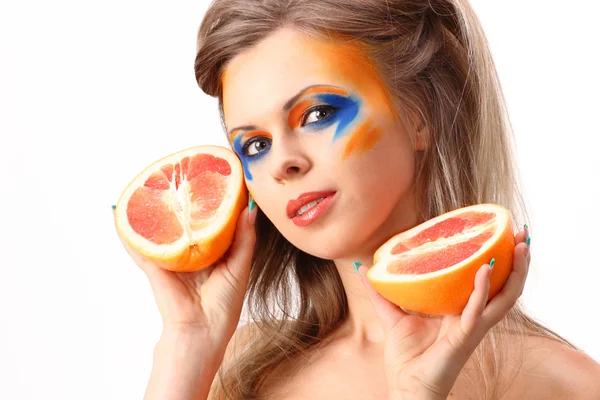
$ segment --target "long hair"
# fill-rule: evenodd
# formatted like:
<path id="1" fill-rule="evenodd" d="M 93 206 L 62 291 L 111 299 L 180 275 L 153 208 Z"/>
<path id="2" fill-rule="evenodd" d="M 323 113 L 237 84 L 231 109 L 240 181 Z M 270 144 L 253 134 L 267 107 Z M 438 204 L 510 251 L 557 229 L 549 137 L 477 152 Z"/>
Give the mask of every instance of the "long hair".
<path id="1" fill-rule="evenodd" d="M 516 173 L 512 132 L 501 88 L 485 35 L 473 10 L 466 0 L 214 0 L 206 13 L 199 30 L 195 72 L 198 83 L 204 92 L 218 98 L 223 125 L 222 74 L 229 60 L 282 27 L 291 27 L 311 37 L 333 41 L 358 43 L 372 62 L 390 91 L 395 107 L 419 116 L 427 125 L 430 136 L 426 150 L 418 154 L 415 181 L 423 221 L 460 207 L 481 203 L 497 203 L 511 211 L 513 222 L 525 223 L 527 216 Z M 265 377 L 278 366 L 289 364 L 319 344 L 348 317 L 348 304 L 339 274 L 333 262 L 309 255 L 288 242 L 259 209 L 256 225 L 257 239 L 245 307 L 257 333 L 238 354 L 232 364 L 220 370 L 216 394 L 218 398 L 246 399 L 257 398 Z M 500 368 L 507 356 L 502 345 L 510 337 L 513 348 L 528 335 L 548 337 L 572 346 L 569 342 L 525 314 L 518 302 L 502 321 L 490 330 L 471 358 L 473 369 L 485 383 L 477 398 L 500 398 L 503 390 L 498 383 Z"/>

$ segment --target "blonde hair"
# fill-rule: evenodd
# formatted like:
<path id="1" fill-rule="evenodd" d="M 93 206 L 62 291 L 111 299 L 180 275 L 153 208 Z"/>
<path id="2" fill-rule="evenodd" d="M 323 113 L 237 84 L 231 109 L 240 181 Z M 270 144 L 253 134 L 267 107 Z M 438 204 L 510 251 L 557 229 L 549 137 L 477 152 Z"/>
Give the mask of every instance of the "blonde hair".
<path id="1" fill-rule="evenodd" d="M 195 71 L 198 84 L 207 94 L 217 97 L 223 120 L 221 78 L 228 61 L 282 27 L 292 27 L 307 35 L 332 41 L 349 41 L 359 44 L 378 70 L 398 109 L 417 115 L 427 125 L 429 136 L 427 149 L 419 154 L 415 179 L 423 221 L 463 206 L 481 203 L 501 204 L 511 211 L 513 221 L 525 222 L 527 215 L 517 179 L 511 128 L 501 88 L 485 35 L 473 10 L 465 0 L 215 0 L 206 13 L 199 30 Z M 348 312 L 346 297 L 338 272 L 333 262 L 316 258 L 299 250 L 286 240 L 259 210 L 256 223 L 257 239 L 246 303 L 250 317 L 261 334 L 221 376 L 217 396 L 238 399 L 256 398 L 265 376 L 276 367 L 317 346 L 346 319 Z M 518 343 L 528 335 L 536 335 L 554 339 L 573 347 L 569 342 L 525 314 L 519 303 L 486 336 L 471 358 L 482 374 L 486 400 L 502 396 L 498 375 L 507 355 L 501 345 L 509 336 Z"/>

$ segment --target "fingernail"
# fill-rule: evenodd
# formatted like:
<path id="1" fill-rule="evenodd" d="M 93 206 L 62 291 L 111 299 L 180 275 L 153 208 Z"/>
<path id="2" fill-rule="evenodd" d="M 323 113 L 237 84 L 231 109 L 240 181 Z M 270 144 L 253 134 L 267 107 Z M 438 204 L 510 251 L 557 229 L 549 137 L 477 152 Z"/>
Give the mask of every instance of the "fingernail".
<path id="1" fill-rule="evenodd" d="M 489 269 L 492 270 L 494 266 L 495 262 L 495 258 L 492 258 L 492 259 L 489 264 Z"/>
<path id="2" fill-rule="evenodd" d="M 255 209 L 256 203 L 253 199 L 251 195 L 249 195 L 249 208 L 248 219 L 250 224 L 253 224 L 255 221 L 256 217 L 256 213 L 258 213 L 253 209 Z"/>
<path id="3" fill-rule="evenodd" d="M 358 267 L 362 265 L 360 262 L 356 261 L 354 262 L 353 263 L 353 267 L 356 273 L 359 274 Z"/>
<path id="4" fill-rule="evenodd" d="M 529 234 L 529 229 L 527 224 L 524 224 L 524 229 L 527 234 L 528 236 Z"/>
<path id="5" fill-rule="evenodd" d="M 116 209 L 116 205 L 113 205 L 111 206 L 114 211 Z"/>
<path id="6" fill-rule="evenodd" d="M 249 213 L 250 211 L 251 213 L 256 205 L 256 203 L 250 194 L 249 199 Z"/>
<path id="7" fill-rule="evenodd" d="M 526 244 L 529 248 L 531 242 L 531 238 L 529 235 L 526 240 Z"/>

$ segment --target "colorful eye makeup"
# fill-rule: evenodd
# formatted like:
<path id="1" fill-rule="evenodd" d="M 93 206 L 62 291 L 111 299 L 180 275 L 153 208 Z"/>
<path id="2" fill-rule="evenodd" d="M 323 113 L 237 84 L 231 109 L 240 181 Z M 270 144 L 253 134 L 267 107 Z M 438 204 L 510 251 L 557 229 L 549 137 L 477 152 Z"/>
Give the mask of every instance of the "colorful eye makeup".
<path id="1" fill-rule="evenodd" d="M 380 139 L 382 135 L 381 129 L 376 126 L 372 118 L 368 118 L 359 125 L 355 126 L 359 116 L 362 102 L 358 97 L 338 88 L 325 86 L 316 86 L 303 94 L 312 95 L 312 99 L 300 102 L 290 111 L 289 122 L 290 128 L 305 127 L 316 130 L 325 128 L 337 123 L 336 130 L 332 142 L 338 141 L 341 137 L 349 136 L 344 148 L 341 159 L 344 160 L 352 154 L 366 151 L 372 148 Z M 311 118 L 313 113 L 324 112 L 326 115 L 320 115 L 320 119 L 307 125 L 307 118 Z M 318 105 L 313 106 L 314 102 Z"/>
<path id="2" fill-rule="evenodd" d="M 375 126 L 370 118 L 355 126 L 359 118 L 362 102 L 359 97 L 337 87 L 322 85 L 315 85 L 305 89 L 293 98 L 284 106 L 284 111 L 289 109 L 288 120 L 288 127 L 292 130 L 302 129 L 311 132 L 317 132 L 335 125 L 335 131 L 332 139 L 332 143 L 345 136 L 349 137 L 342 154 L 342 161 L 354 153 L 368 150 L 374 146 L 381 136 L 381 130 Z M 250 165 L 262 159 L 270 150 L 273 138 L 268 132 L 256 132 L 242 133 L 257 128 L 253 126 L 247 126 L 232 130 L 233 146 L 239 156 L 243 166 L 246 179 L 252 181 L 253 177 L 250 171 Z"/>
<path id="3" fill-rule="evenodd" d="M 339 88 L 323 86 L 317 86 L 306 91 L 304 95 L 312 95 L 311 99 L 302 101 L 293 107 L 289 115 L 288 124 L 291 129 L 304 128 L 312 130 L 324 129 L 332 125 L 337 124 L 335 133 L 332 141 L 334 142 L 345 136 L 349 137 L 342 154 L 342 161 L 354 153 L 364 152 L 372 148 L 381 138 L 382 132 L 373 122 L 370 118 L 352 129 L 352 125 L 357 121 L 359 115 L 362 102 L 357 96 L 351 95 Z"/>
<path id="4" fill-rule="evenodd" d="M 246 134 L 238 133 L 234 129 L 233 134 L 234 135 L 233 146 L 241 161 L 246 179 L 252 181 L 253 177 L 249 168 L 249 164 L 259 160 L 269 152 L 272 142 L 272 136 L 265 132 L 254 132 Z M 244 143 L 241 139 L 245 139 Z"/>
<path id="5" fill-rule="evenodd" d="M 288 121 L 288 125 L 290 129 L 304 128 L 314 131 L 327 128 L 334 124 L 337 124 L 336 130 L 333 139 L 335 141 L 343 136 L 350 124 L 352 124 L 359 114 L 361 101 L 355 96 L 348 93 L 342 89 L 328 86 L 314 86 L 300 93 L 302 98 L 309 96 L 310 98 L 299 102 L 293 106 L 289 114 Z"/>

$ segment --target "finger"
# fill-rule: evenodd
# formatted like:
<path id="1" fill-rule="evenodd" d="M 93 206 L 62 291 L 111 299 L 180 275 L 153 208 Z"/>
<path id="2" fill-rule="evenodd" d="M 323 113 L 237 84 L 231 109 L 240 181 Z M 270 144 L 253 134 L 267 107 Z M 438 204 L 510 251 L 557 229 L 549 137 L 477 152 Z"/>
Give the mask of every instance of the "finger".
<path id="1" fill-rule="evenodd" d="M 242 212 L 238 218 L 234 239 L 229 250 L 229 255 L 226 260 L 227 267 L 238 281 L 247 283 L 250 271 L 250 267 L 254 251 L 254 247 L 256 239 L 255 227 L 253 222 L 249 221 L 249 207 L 246 207 Z M 253 213 L 258 211 L 254 208 Z"/>
<path id="2" fill-rule="evenodd" d="M 359 278 L 365 287 L 369 298 L 376 312 L 384 325 L 384 329 L 387 331 L 396 325 L 401 319 L 407 315 L 403 310 L 388 300 L 378 293 L 367 278 L 366 274 L 369 268 L 367 266 L 361 265 L 358 269 Z"/>
<path id="3" fill-rule="evenodd" d="M 526 241 L 529 236 L 529 228 L 527 224 L 525 224 L 524 226 L 523 224 L 523 229 L 518 232 L 515 236 L 515 244 L 518 244 L 522 242 L 526 242 Z"/>
<path id="4" fill-rule="evenodd" d="M 474 284 L 474 289 L 465 308 L 462 313 L 460 321 L 460 326 L 463 333 L 468 336 L 474 331 L 487 304 L 490 286 L 490 282 L 489 278 L 491 271 L 489 264 L 484 264 L 478 271 L 475 277 Z"/>
<path id="5" fill-rule="evenodd" d="M 492 298 L 483 312 L 482 318 L 489 327 L 494 325 L 501 320 L 514 305 L 523 291 L 527 276 L 529 267 L 528 247 L 526 243 L 520 243 L 514 248 L 513 268 L 501 291 L 497 295 Z"/>
<path id="6" fill-rule="evenodd" d="M 527 231 L 523 230 L 522 230 L 515 235 L 515 243 L 518 244 L 526 241 L 528 235 Z"/>

